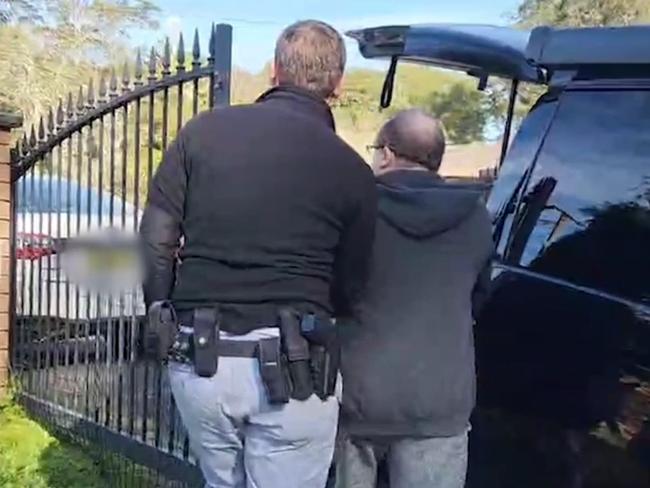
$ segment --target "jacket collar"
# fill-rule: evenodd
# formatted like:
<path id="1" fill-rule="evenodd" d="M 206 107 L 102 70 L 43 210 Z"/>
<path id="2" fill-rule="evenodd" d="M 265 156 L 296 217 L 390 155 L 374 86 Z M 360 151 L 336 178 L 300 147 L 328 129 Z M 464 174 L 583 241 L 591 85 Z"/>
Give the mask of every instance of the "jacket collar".
<path id="1" fill-rule="evenodd" d="M 381 185 L 388 187 L 408 187 L 418 188 L 445 185 L 445 181 L 438 173 L 426 170 L 402 169 L 398 169 L 383 174 L 377 177 L 377 182 Z"/>
<path id="2" fill-rule="evenodd" d="M 320 121 L 325 124 L 333 130 L 335 130 L 335 125 L 333 116 L 330 107 L 324 100 L 304 89 L 292 86 L 279 86 L 270 89 L 264 93 L 257 99 L 256 103 L 274 104 L 310 117 Z"/>

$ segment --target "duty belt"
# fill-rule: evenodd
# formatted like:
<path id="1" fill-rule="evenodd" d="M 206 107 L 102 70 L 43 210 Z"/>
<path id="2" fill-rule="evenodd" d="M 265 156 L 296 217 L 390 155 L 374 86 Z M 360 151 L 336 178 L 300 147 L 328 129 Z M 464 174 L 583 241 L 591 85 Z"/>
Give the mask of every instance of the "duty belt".
<path id="1" fill-rule="evenodd" d="M 171 303 L 166 301 L 152 303 L 148 311 L 147 327 L 145 331 L 145 350 L 151 351 L 158 360 L 192 364 L 196 374 L 202 377 L 213 377 L 218 369 L 219 357 L 257 358 L 262 381 L 266 389 L 268 401 L 272 404 L 287 403 L 289 399 L 306 400 L 314 393 L 324 400 L 333 395 L 340 362 L 336 323 L 330 318 L 320 318 L 313 314 L 304 314 L 290 308 L 282 308 L 278 310 L 279 337 L 265 338 L 255 341 L 220 338 L 221 318 L 217 307 L 201 308 L 194 309 L 189 317 L 179 320 Z"/>
<path id="2" fill-rule="evenodd" d="M 188 364 L 193 364 L 194 359 L 193 348 L 192 346 L 195 342 L 194 334 L 194 329 L 191 327 L 180 325 L 175 339 L 169 352 L 168 358 L 172 361 Z M 259 353 L 259 341 L 239 340 L 232 340 L 221 338 L 218 343 L 217 354 L 222 357 L 257 358 Z M 198 337 L 195 343 L 199 346 L 205 345 L 208 339 L 203 337 Z M 280 338 L 275 337 L 267 339 L 260 339 L 278 342 Z"/>

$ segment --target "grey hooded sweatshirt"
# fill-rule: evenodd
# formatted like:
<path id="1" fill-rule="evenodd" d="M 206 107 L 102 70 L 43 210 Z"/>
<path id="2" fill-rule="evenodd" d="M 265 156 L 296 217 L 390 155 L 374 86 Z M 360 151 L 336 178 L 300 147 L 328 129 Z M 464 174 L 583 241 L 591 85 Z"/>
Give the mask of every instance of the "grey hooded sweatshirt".
<path id="1" fill-rule="evenodd" d="M 342 349 L 343 399 L 341 419 L 343 427 L 352 435 L 365 437 L 386 436 L 430 437 L 459 435 L 466 429 L 475 403 L 475 368 L 474 364 L 473 315 L 489 283 L 489 264 L 492 253 L 491 224 L 483 202 L 484 188 L 447 183 L 435 174 L 425 171 L 399 170 L 378 178 L 379 210 L 371 274 L 362 308 L 360 326 L 348 329 Z"/>

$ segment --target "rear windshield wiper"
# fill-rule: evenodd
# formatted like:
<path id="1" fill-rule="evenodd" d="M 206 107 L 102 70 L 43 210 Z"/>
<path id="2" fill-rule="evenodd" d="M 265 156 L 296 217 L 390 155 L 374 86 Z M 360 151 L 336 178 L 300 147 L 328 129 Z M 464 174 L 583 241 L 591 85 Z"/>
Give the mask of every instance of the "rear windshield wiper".
<path id="1" fill-rule="evenodd" d="M 557 180 L 552 177 L 545 177 L 540 180 L 529 194 L 525 197 L 524 206 L 518 215 L 520 216 L 513 225 L 512 238 L 507 248 L 505 259 L 506 263 L 515 264 L 519 263 L 531 234 L 537 223 L 541 214 L 547 208 L 547 203 L 557 184 Z"/>
<path id="2" fill-rule="evenodd" d="M 527 178 L 530 168 L 530 166 L 523 174 L 506 202 L 504 202 L 497 212 L 493 220 L 494 229 L 493 234 L 493 241 L 498 244 L 501 239 L 505 224 L 506 218 L 510 215 L 515 212 L 518 199 L 521 190 Z"/>

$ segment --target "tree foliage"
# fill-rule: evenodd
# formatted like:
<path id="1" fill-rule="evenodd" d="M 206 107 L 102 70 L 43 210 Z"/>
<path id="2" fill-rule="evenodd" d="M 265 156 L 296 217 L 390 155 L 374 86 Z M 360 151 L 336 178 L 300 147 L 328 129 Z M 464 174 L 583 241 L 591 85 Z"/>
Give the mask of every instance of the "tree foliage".
<path id="1" fill-rule="evenodd" d="M 650 22 L 650 0 L 523 0 L 512 18 L 518 26 L 530 28 L 540 25 L 549 25 L 565 27 L 577 27 L 629 25 Z M 520 88 L 517 108 L 514 119 L 521 120 L 544 90 L 538 86 L 522 84 Z M 489 91 L 492 101 L 492 114 L 498 118 L 504 119 L 506 113 L 507 87 L 503 82 L 496 82 Z"/>
<path id="2" fill-rule="evenodd" d="M 24 114 L 27 126 L 34 123 L 70 92 L 75 93 L 92 78 L 96 84 L 101 74 L 105 76 L 115 67 L 128 63 L 132 74 L 135 51 L 127 36 L 133 28 L 155 28 L 156 7 L 148 0 L 0 0 L 0 105 L 12 107 Z M 184 90 L 181 119 L 177 115 L 180 91 L 175 87 L 167 91 L 169 111 L 163 110 L 163 93 L 156 95 L 153 108 L 148 99 L 141 100 L 141 118 L 138 126 L 134 111 L 117 110 L 114 119 L 109 116 L 76 134 L 72 152 L 74 161 L 80 160 L 81 175 L 62 173 L 65 179 L 81 179 L 81 183 L 89 186 L 98 184 L 97 174 L 87 181 L 90 170 L 108 175 L 114 169 L 115 185 L 104 176 L 102 186 L 131 202 L 138 196 L 142 203 L 147 187 L 148 170 L 159 163 L 165 144 L 174 138 L 177 128 L 192 117 L 191 89 Z M 404 64 L 398 68 L 392 107 L 387 110 L 379 110 L 379 97 L 384 77 L 384 72 L 364 69 L 348 71 L 343 93 L 333 108 L 339 133 L 359 152 L 372 142 L 382 124 L 398 110 L 415 106 L 431 109 L 430 102 L 435 93 L 446 93 L 447 99 L 456 96 L 445 91 L 445 87 L 455 83 L 466 88 L 455 95 L 464 97 L 460 102 L 453 100 L 446 105 L 444 117 L 453 141 L 465 142 L 483 139 L 485 122 L 490 116 L 488 109 L 479 101 L 482 95 L 459 74 Z M 270 65 L 258 74 L 235 68 L 232 75 L 233 104 L 253 102 L 269 85 Z M 58 152 L 34 169 L 40 173 L 55 175 L 65 169 L 62 164 L 68 157 L 69 147 L 65 145 L 62 158 Z M 207 109 L 208 79 L 200 82 L 199 110 Z M 191 55 L 186 54 L 186 69 L 191 69 Z M 135 147 L 135 133 L 139 130 L 139 146 Z M 78 151 L 77 136 L 83 141 Z M 153 129 L 151 136 L 148 130 L 149 123 Z M 149 120 L 150 107 L 153 120 Z"/>
<path id="3" fill-rule="evenodd" d="M 603 26 L 635 24 L 650 20 L 650 2 L 646 0 L 524 0 L 515 14 L 515 20 L 521 25 L 529 27 L 539 25 L 574 26 L 580 27 L 587 26 Z"/>
<path id="4" fill-rule="evenodd" d="M 400 64 L 396 76 L 393 99 L 390 107 L 384 111 L 378 107 L 385 73 L 371 70 L 352 70 L 346 77 L 343 94 L 335 106 L 334 111 L 337 121 L 337 131 L 359 151 L 373 141 L 381 125 L 399 110 L 416 107 L 432 112 L 432 100 L 438 97 L 449 102 L 445 107 L 445 121 L 452 138 L 458 133 L 459 140 L 470 142 L 483 140 L 484 136 L 482 129 L 486 127 L 485 123 L 481 122 L 481 127 L 466 131 L 460 126 L 472 118 L 467 115 L 470 110 L 476 110 L 481 121 L 490 118 L 489 107 L 482 103 L 485 95 L 477 91 L 473 80 L 454 72 L 438 70 L 416 65 Z M 472 103 L 471 109 L 451 100 L 455 94 L 449 94 L 448 87 L 456 85 L 462 88 L 462 95 L 468 95 L 464 103 Z"/>
<path id="5" fill-rule="evenodd" d="M 430 112 L 443 121 L 448 138 L 452 143 L 463 144 L 482 139 L 489 117 L 490 109 L 483 94 L 474 88 L 462 83 L 454 83 L 447 91 L 433 93 L 428 100 L 428 105 Z"/>
<path id="6" fill-rule="evenodd" d="M 155 27 L 154 15 L 158 8 L 148 0 L 10 0 L 1 3 L 0 46 L 0 107 L 9 107 L 22 112 L 27 122 L 32 122 L 59 99 L 104 68 L 127 56 L 128 31 L 140 27 Z"/>

